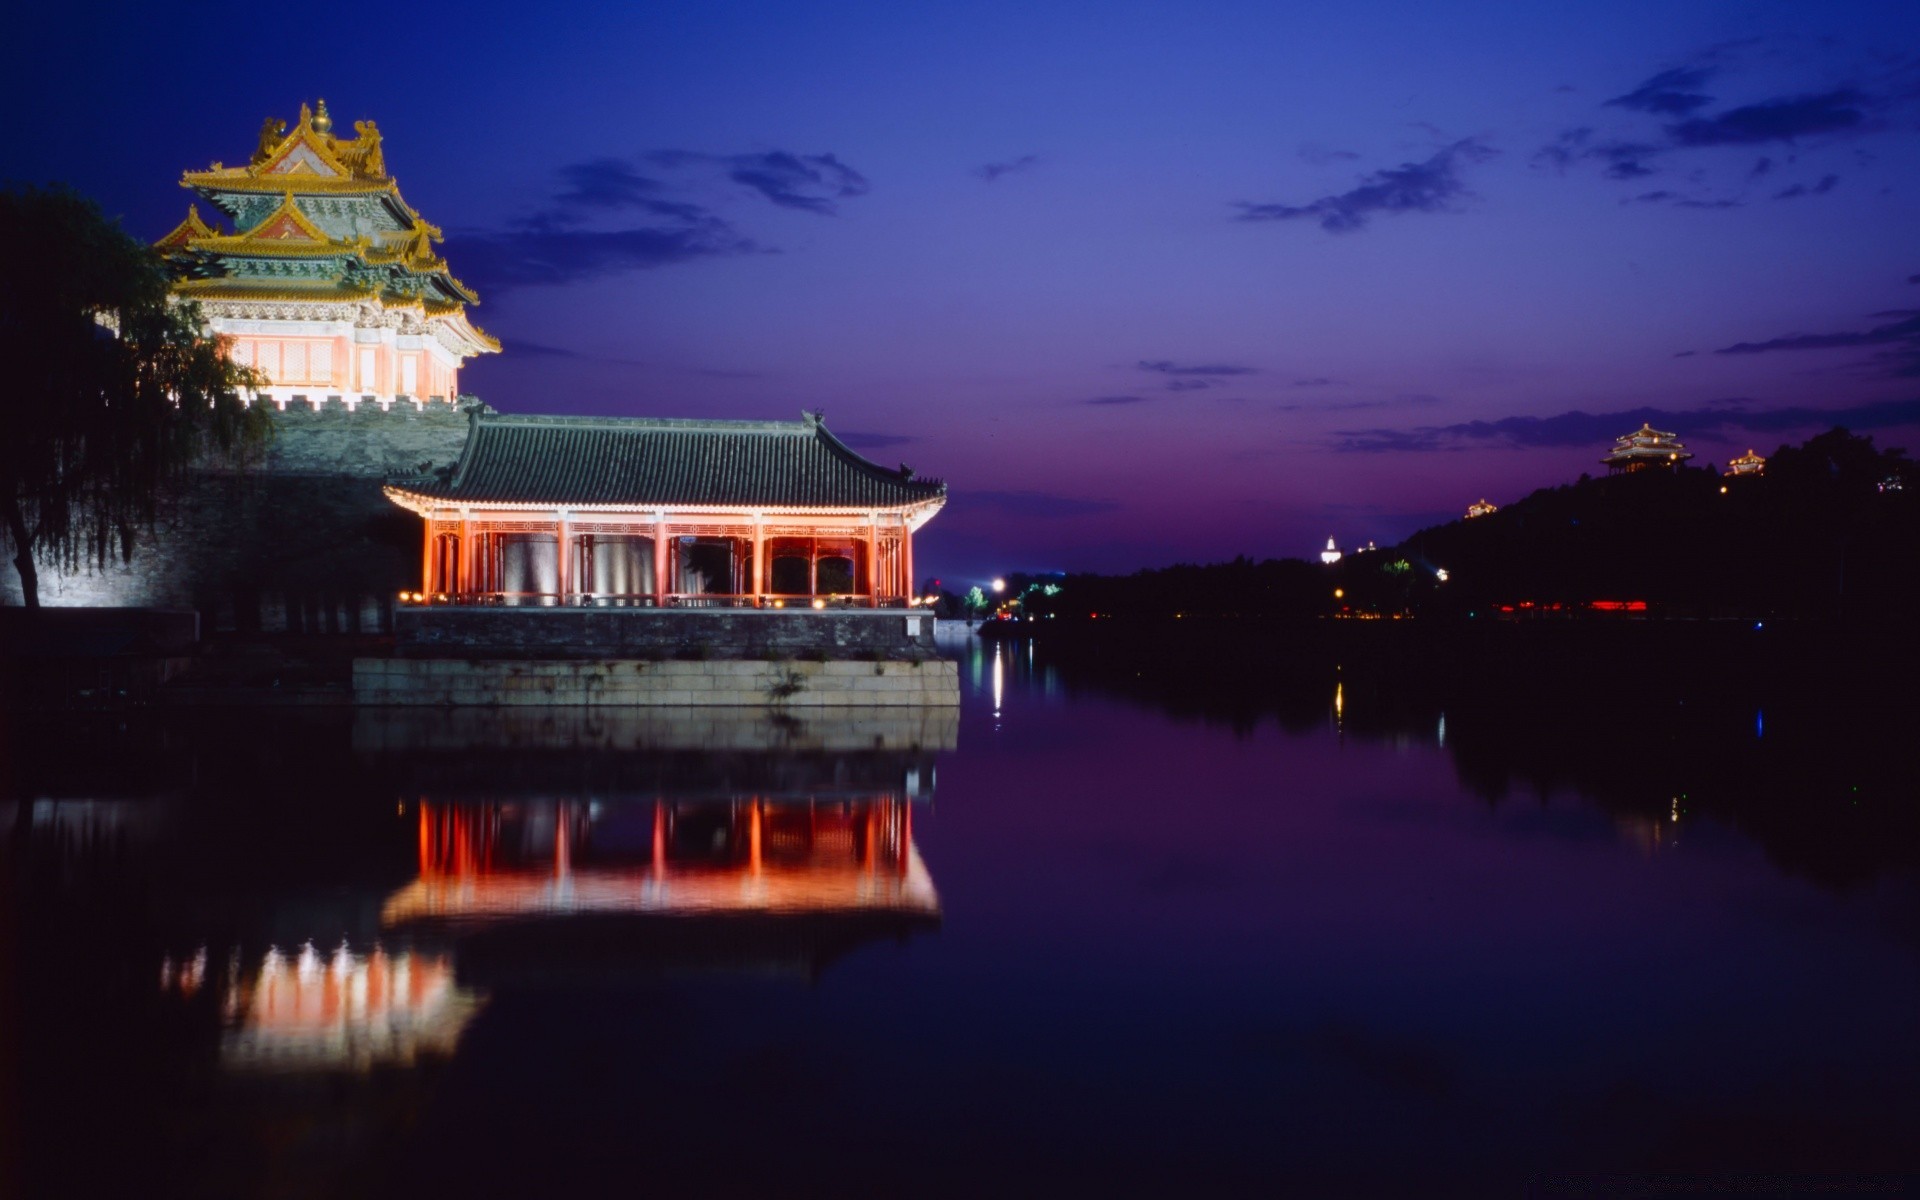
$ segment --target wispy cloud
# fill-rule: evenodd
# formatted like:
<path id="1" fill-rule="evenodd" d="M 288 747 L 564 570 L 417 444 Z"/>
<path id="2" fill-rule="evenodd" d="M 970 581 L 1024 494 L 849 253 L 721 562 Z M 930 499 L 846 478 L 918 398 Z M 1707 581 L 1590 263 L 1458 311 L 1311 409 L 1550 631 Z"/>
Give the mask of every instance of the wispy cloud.
<path id="1" fill-rule="evenodd" d="M 1085 399 L 1079 403 L 1092 406 L 1127 406 L 1151 402 L 1155 397 L 1128 394 L 1102 396 Z"/>
<path id="2" fill-rule="evenodd" d="M 1663 147 L 1642 141 L 1599 138 L 1593 128 L 1584 126 L 1566 130 L 1534 155 L 1534 164 L 1563 171 L 1583 162 L 1593 161 L 1603 164 L 1603 174 L 1610 178 L 1622 180 L 1642 178 L 1656 173 L 1648 163 Z"/>
<path id="3" fill-rule="evenodd" d="M 1352 151 L 1324 146 L 1316 143 L 1308 143 L 1300 146 L 1297 152 L 1299 158 L 1312 165 L 1321 166 L 1360 160 L 1361 155 Z"/>
<path id="4" fill-rule="evenodd" d="M 1698 66 L 1671 69 L 1658 73 L 1632 91 L 1604 102 L 1605 105 L 1670 116 L 1683 116 L 1711 103 L 1712 97 L 1693 90 L 1703 85 L 1714 73 L 1714 68 Z"/>
<path id="5" fill-rule="evenodd" d="M 1622 204 L 1644 203 L 1649 204 L 1662 204 L 1682 208 L 1715 210 L 1741 207 L 1741 201 L 1721 198 L 1693 197 L 1662 189 L 1641 194 L 1621 200 Z"/>
<path id="6" fill-rule="evenodd" d="M 1885 348 L 1870 358 L 1893 377 L 1920 377 L 1920 314 L 1907 310 L 1871 314 L 1876 318 L 1897 318 L 1887 323 L 1861 330 L 1814 334 L 1791 334 L 1759 341 L 1737 343 L 1714 350 L 1717 355 L 1745 355 L 1762 353 L 1847 348 Z"/>
<path id="7" fill-rule="evenodd" d="M 523 286 L 564 284 L 615 273 L 711 258 L 774 251 L 702 203 L 684 196 L 687 186 L 702 187 L 701 172 L 717 171 L 723 184 L 746 189 L 779 206 L 832 215 L 838 201 L 868 191 L 865 178 L 830 154 L 798 155 L 780 151 L 718 156 L 671 149 L 647 154 L 642 161 L 672 178 L 644 171 L 633 160 L 599 156 L 558 168 L 559 185 L 548 201 L 497 230 L 458 230 L 453 255 L 462 275 L 482 290 L 496 293 Z"/>
<path id="8" fill-rule="evenodd" d="M 1229 364 L 1184 364 L 1169 360 L 1141 360 L 1135 365 L 1139 370 L 1171 376 L 1213 376 L 1218 377 L 1247 375 L 1257 373 L 1259 368 L 1249 366 Z"/>
<path id="9" fill-rule="evenodd" d="M 741 234 L 724 221 L 712 218 L 678 226 L 591 230 L 552 225 L 526 227 L 500 232 L 467 231 L 458 236 L 456 254 L 463 275 L 482 289 L 498 292 L 521 286 L 568 283 L 631 269 L 644 269 L 705 258 L 767 251 L 766 247 Z"/>
<path id="10" fill-rule="evenodd" d="M 838 201 L 865 195 L 871 190 L 868 179 L 830 153 L 798 154 L 780 150 L 726 155 L 680 150 L 661 150 L 646 156 L 648 162 L 669 169 L 710 167 L 719 170 L 727 180 L 756 193 L 777 206 L 828 215 L 838 212 Z"/>
<path id="11" fill-rule="evenodd" d="M 1920 399 L 1875 402 L 1830 410 L 1799 405 L 1764 409 L 1746 408 L 1744 400 L 1689 410 L 1642 408 L 1606 413 L 1568 412 L 1546 417 L 1518 416 L 1503 419 L 1401 429 L 1380 428 L 1337 431 L 1334 449 L 1358 453 L 1425 452 L 1479 448 L 1567 447 L 1584 445 L 1602 449 L 1621 434 L 1646 423 L 1691 437 L 1736 430 L 1752 433 L 1782 433 L 1837 424 L 1861 430 L 1920 423 Z"/>
<path id="12" fill-rule="evenodd" d="M 1821 195 L 1831 191 L 1839 183 L 1839 176 L 1835 174 L 1828 174 L 1817 183 L 1811 186 L 1795 184 L 1775 194 L 1773 198 L 1777 200 L 1793 199 L 1806 196 Z"/>
<path id="13" fill-rule="evenodd" d="M 1028 154 L 1003 162 L 989 162 L 973 169 L 973 174 L 985 181 L 991 183 L 1006 175 L 1024 172 L 1031 169 L 1040 163 L 1040 159 L 1037 155 Z"/>
<path id="14" fill-rule="evenodd" d="M 1444 147 L 1427 159 L 1373 172 L 1347 191 L 1326 196 L 1303 204 L 1237 202 L 1238 220 L 1254 222 L 1302 219 L 1316 220 L 1324 230 L 1349 233 L 1363 228 L 1374 216 L 1453 211 L 1458 200 L 1469 194 L 1460 174 L 1463 166 L 1488 160 L 1496 152 L 1477 139 L 1467 138 Z"/>
<path id="15" fill-rule="evenodd" d="M 1695 118 L 1665 127 L 1675 145 L 1696 147 L 1741 144 L 1760 144 L 1778 141 L 1789 142 L 1812 135 L 1850 130 L 1866 123 L 1866 97 L 1849 87 L 1820 94 L 1790 97 L 1737 107 L 1715 116 Z"/>
<path id="16" fill-rule="evenodd" d="M 1336 382 L 1332 379 L 1327 377 L 1309 377 L 1293 380 L 1288 386 L 1295 388 L 1305 388 L 1331 386 Z"/>

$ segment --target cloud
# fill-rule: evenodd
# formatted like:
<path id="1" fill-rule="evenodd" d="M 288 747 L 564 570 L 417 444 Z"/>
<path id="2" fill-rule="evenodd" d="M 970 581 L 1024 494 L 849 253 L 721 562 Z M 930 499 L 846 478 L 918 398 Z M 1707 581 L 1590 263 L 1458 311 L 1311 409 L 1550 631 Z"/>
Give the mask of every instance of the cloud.
<path id="1" fill-rule="evenodd" d="M 1330 386 L 1334 384 L 1335 380 L 1325 377 L 1309 377 L 1293 380 L 1288 386 L 1298 388 Z"/>
<path id="2" fill-rule="evenodd" d="M 1127 394 L 1096 397 L 1080 401 L 1081 404 L 1096 406 L 1124 406 L 1151 402 L 1154 397 Z"/>
<path id="3" fill-rule="evenodd" d="M 1047 519 L 1083 516 L 1115 511 L 1121 507 L 1117 502 L 1082 498 L 1032 491 L 987 491 L 968 489 L 961 502 L 969 506 L 982 506 L 1008 517 L 1027 519 Z"/>
<path id="4" fill-rule="evenodd" d="M 600 158 L 563 166 L 558 172 L 568 188 L 552 198 L 557 207 L 572 209 L 638 209 L 659 216 L 686 221 L 699 221 L 707 216 L 706 210 L 696 204 L 663 200 L 656 195 L 665 187 L 660 181 L 640 174 L 627 161 L 611 158 Z"/>
<path id="5" fill-rule="evenodd" d="M 1374 215 L 1452 211 L 1457 200 L 1469 194 L 1461 177 L 1461 166 L 1484 161 L 1496 153 L 1477 139 L 1455 141 L 1424 161 L 1406 163 L 1366 175 L 1355 188 L 1299 205 L 1238 202 L 1240 221 L 1313 219 L 1330 232 L 1359 231 Z"/>
<path id="6" fill-rule="evenodd" d="M 1831 191 L 1839 181 L 1839 175 L 1829 174 L 1810 187 L 1798 184 L 1793 185 L 1775 194 L 1774 199 L 1782 200 L 1814 195 L 1821 195 Z"/>
<path id="7" fill-rule="evenodd" d="M 1327 147 L 1313 143 L 1300 145 L 1297 153 L 1299 158 L 1313 165 L 1322 166 L 1343 162 L 1356 161 L 1362 157 L 1357 153 L 1346 150 Z"/>
<path id="8" fill-rule="evenodd" d="M 901 435 L 864 431 L 850 431 L 846 432 L 836 432 L 835 437 L 850 448 L 865 450 L 886 449 L 910 444 L 920 439 L 914 436 Z"/>
<path id="9" fill-rule="evenodd" d="M 777 206 L 828 215 L 837 214 L 837 201 L 867 194 L 870 189 L 868 179 L 830 153 L 798 154 L 780 150 L 732 155 L 719 155 L 680 150 L 662 150 L 646 155 L 648 162 L 667 169 L 718 168 L 726 179 L 759 195 Z"/>
<path id="10" fill-rule="evenodd" d="M 1179 391 L 1203 390 L 1215 386 L 1215 381 L 1203 378 L 1171 378 L 1164 385 L 1166 390 Z"/>
<path id="11" fill-rule="evenodd" d="M 1706 67 L 1685 67 L 1660 72 L 1632 91 L 1604 102 L 1605 105 L 1670 116 L 1684 116 L 1712 102 L 1712 97 L 1690 90 L 1700 87 L 1714 74 L 1714 69 Z"/>
<path id="12" fill-rule="evenodd" d="M 1611 139 L 1596 140 L 1592 127 L 1577 127 L 1566 131 L 1534 155 L 1534 163 L 1561 171 L 1585 161 L 1596 161 L 1604 164 L 1603 172 L 1607 177 L 1622 180 L 1647 177 L 1656 172 L 1646 161 L 1661 153 L 1662 147 L 1650 143 Z"/>
<path id="13" fill-rule="evenodd" d="M 502 230 L 459 230 L 454 254 L 463 275 L 484 290 L 497 293 L 522 286 L 563 284 L 629 270 L 652 268 L 706 258 L 773 252 L 703 204 L 667 195 L 672 185 L 621 158 L 597 157 L 559 167 L 560 186 L 542 206 L 512 221 Z M 725 181 L 758 194 L 776 205 L 832 215 L 838 200 L 864 194 L 869 188 L 865 178 L 830 154 L 796 155 L 781 151 L 719 156 L 669 149 L 644 156 L 646 162 L 667 172 L 718 168 Z M 607 228 L 632 214 L 644 215 L 645 224 Z"/>
<path id="14" fill-rule="evenodd" d="M 1674 207 L 1715 210 L 1740 207 L 1742 202 L 1726 199 L 1712 199 L 1686 196 L 1669 190 L 1656 190 L 1622 200 L 1621 204 L 1640 203 L 1666 204 Z"/>
<path id="15" fill-rule="evenodd" d="M 1781 433 L 1836 424 L 1855 429 L 1869 429 L 1920 423 L 1920 399 L 1875 402 L 1837 409 L 1796 406 L 1756 410 L 1742 408 L 1739 401 L 1693 410 L 1636 409 L 1609 413 L 1568 412 L 1546 417 L 1516 416 L 1498 420 L 1398 429 L 1381 428 L 1336 431 L 1335 450 L 1358 453 L 1427 452 L 1487 447 L 1520 448 L 1591 446 L 1600 451 L 1623 433 L 1644 423 L 1678 432 L 1682 437 L 1707 435 L 1721 431 Z"/>
<path id="16" fill-rule="evenodd" d="M 1793 334 L 1756 342 L 1741 342 L 1713 351 L 1720 355 L 1740 355 L 1785 351 L 1848 348 L 1881 348 L 1867 360 L 1879 366 L 1885 375 L 1894 378 L 1920 378 L 1920 313 L 1912 310 L 1894 310 L 1869 315 L 1888 322 L 1864 330 L 1817 334 Z"/>
<path id="17" fill-rule="evenodd" d="M 1713 351 L 1721 355 L 1751 354 L 1777 351 L 1910 344 L 1920 348 L 1920 315 L 1908 315 L 1899 321 L 1863 331 L 1820 334 L 1793 334 L 1758 342 L 1741 342 Z"/>
<path id="18" fill-rule="evenodd" d="M 1258 368 L 1240 365 L 1220 364 L 1182 364 L 1169 360 L 1141 360 L 1136 365 L 1140 370 L 1173 376 L 1237 376 L 1258 373 Z"/>
<path id="19" fill-rule="evenodd" d="M 1909 275 L 1906 282 L 1911 285 L 1920 285 L 1920 274 Z"/>
<path id="20" fill-rule="evenodd" d="M 557 223 L 533 223 L 505 231 L 468 231 L 457 235 L 455 256 L 462 267 L 461 274 L 482 290 L 503 291 L 516 287 L 567 283 L 632 269 L 643 269 L 713 257 L 768 251 L 716 218 L 673 226 L 602 230 L 569 228 Z"/>
<path id="21" fill-rule="evenodd" d="M 987 182 L 991 183 L 1006 175 L 1028 171 L 1040 162 L 1038 155 L 1026 154 L 1006 162 L 996 162 L 988 163 L 973 169 L 973 174 Z"/>
<path id="22" fill-rule="evenodd" d="M 1848 87 L 1820 94 L 1785 98 L 1735 108 L 1714 117 L 1697 118 L 1667 126 L 1667 133 L 1676 145 L 1695 147 L 1789 141 L 1810 135 L 1855 129 L 1865 123 L 1865 97 Z"/>

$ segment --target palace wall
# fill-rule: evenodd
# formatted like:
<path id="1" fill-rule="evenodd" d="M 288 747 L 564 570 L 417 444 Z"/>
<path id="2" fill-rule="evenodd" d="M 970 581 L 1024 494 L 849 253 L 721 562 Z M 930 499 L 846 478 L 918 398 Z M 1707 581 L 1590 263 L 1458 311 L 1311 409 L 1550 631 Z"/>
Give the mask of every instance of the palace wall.
<path id="1" fill-rule="evenodd" d="M 183 492 L 169 503 L 153 530 L 137 537 L 131 562 L 67 573 L 41 566 L 39 597 L 45 606 L 186 607 L 201 611 L 204 630 L 331 633 L 388 631 L 396 592 L 419 586 L 420 519 L 388 501 L 380 489 L 387 479 L 417 475 L 455 461 L 468 431 L 468 413 L 453 404 L 360 405 L 352 411 L 335 399 L 319 409 L 298 400 L 274 416 L 275 436 L 262 463 L 245 471 L 196 471 Z M 0 572 L 0 605 L 22 603 L 18 574 L 8 561 Z"/>

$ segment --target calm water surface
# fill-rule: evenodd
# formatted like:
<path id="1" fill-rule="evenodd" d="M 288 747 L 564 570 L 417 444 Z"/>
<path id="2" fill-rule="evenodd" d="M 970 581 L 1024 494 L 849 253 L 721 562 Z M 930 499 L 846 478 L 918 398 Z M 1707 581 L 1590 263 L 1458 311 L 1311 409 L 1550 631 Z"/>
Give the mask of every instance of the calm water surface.
<path id="1" fill-rule="evenodd" d="M 1910 1183 L 1920 1106 L 1920 879 L 1910 825 L 1884 819 L 1914 775 L 1906 748 L 1821 710 L 1597 711 L 1548 686 L 1505 705 L 1425 706 L 1340 674 L 1274 682 L 1272 696 L 1201 712 L 1128 686 L 1124 661 L 1078 673 L 1017 642 L 967 650 L 958 716 L 269 713 L 8 728 L 6 957 L 10 1184 L 31 1195 L 1438 1195 L 1524 1195 L 1527 1179 L 1574 1171 L 1875 1172 Z"/>

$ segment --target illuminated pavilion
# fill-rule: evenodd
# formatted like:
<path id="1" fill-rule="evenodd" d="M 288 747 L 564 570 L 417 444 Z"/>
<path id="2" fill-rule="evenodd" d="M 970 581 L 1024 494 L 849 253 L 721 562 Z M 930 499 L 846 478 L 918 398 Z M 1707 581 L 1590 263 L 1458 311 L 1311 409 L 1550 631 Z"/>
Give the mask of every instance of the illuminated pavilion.
<path id="1" fill-rule="evenodd" d="M 1764 475 L 1766 460 L 1764 456 L 1760 456 L 1750 448 L 1745 454 L 1730 460 L 1728 469 L 1724 474 L 1733 475 Z"/>
<path id="2" fill-rule="evenodd" d="M 627 607 L 906 607 L 914 603 L 912 535 L 946 503 L 946 484 L 875 465 L 845 446 L 813 412 L 796 423 L 508 415 L 476 410 L 460 460 L 440 476 L 389 485 L 387 496 L 425 519 L 421 599 L 429 604 Z"/>
<path id="3" fill-rule="evenodd" d="M 266 376 L 264 395 L 283 410 L 295 400 L 313 407 L 451 403 L 458 397 L 458 370 L 467 357 L 499 351 L 499 343 L 469 323 L 465 310 L 478 296 L 453 276 L 435 248 L 443 234 L 407 204 L 386 168 L 380 133 L 372 121 L 355 122 L 355 138 L 337 136 L 323 99 L 313 111 L 303 105 L 295 128 L 269 118 L 247 164 L 186 172 L 180 181 L 233 224 L 229 233 L 204 220 L 196 203 L 182 223 L 155 244 L 176 271 L 175 294 L 199 303 L 211 333 L 230 339 L 232 358 Z"/>
<path id="4" fill-rule="evenodd" d="M 1601 460 L 1609 469 L 1610 474 L 1630 473 L 1650 469 L 1669 469 L 1692 457 L 1674 433 L 1655 430 L 1644 422 L 1640 429 L 1617 439 L 1615 445 Z"/>

